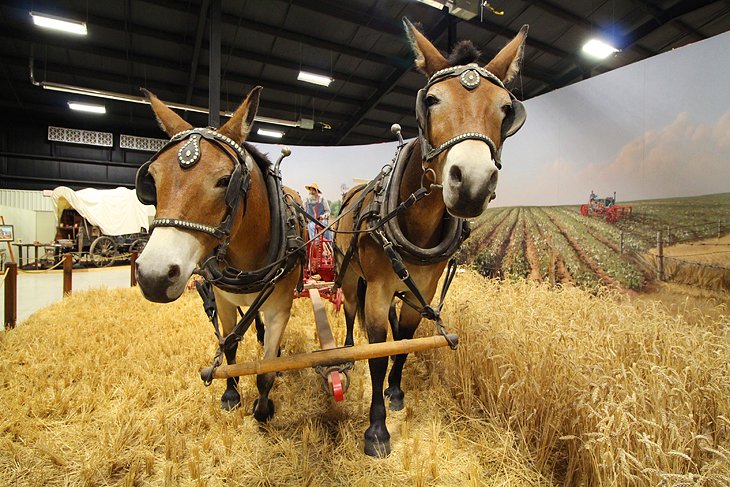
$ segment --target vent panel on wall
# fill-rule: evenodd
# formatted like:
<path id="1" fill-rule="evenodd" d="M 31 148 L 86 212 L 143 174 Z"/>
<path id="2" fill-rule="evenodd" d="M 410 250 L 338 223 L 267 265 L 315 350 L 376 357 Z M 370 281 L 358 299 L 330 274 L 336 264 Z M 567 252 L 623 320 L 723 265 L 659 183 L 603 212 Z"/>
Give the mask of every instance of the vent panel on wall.
<path id="1" fill-rule="evenodd" d="M 108 132 L 101 132 L 67 128 L 48 126 L 48 140 L 58 142 L 107 147 L 113 147 L 113 134 Z"/>
<path id="2" fill-rule="evenodd" d="M 120 148 L 126 149 L 153 152 L 157 152 L 169 141 L 165 139 L 141 137 L 122 134 L 120 136 Z"/>
<path id="3" fill-rule="evenodd" d="M 10 207 L 36 211 L 53 211 L 53 207 L 52 198 L 43 196 L 43 191 L 20 190 L 0 189 L 0 206 Z"/>

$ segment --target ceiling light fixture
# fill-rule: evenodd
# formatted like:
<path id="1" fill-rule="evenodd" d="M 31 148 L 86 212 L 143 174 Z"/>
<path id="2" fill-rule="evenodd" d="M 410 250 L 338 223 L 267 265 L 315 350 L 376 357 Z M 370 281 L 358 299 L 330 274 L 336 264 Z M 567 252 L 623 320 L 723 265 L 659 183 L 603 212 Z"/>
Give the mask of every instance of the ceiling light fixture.
<path id="1" fill-rule="evenodd" d="M 33 19 L 34 24 L 41 27 L 78 35 L 87 35 L 87 27 L 85 22 L 76 21 L 50 15 L 33 12 L 29 12 Z"/>
<path id="2" fill-rule="evenodd" d="M 101 114 L 105 114 L 106 112 L 105 106 L 101 105 L 88 104 L 76 102 L 68 102 L 69 108 L 73 110 L 86 112 L 90 113 Z"/>
<path id="3" fill-rule="evenodd" d="M 300 71 L 297 78 L 300 81 L 306 82 L 322 86 L 328 87 L 334 79 L 328 76 L 321 75 L 312 73 L 305 71 Z"/>
<path id="4" fill-rule="evenodd" d="M 618 52 L 619 50 L 612 46 L 604 42 L 597 39 L 591 39 L 583 45 L 582 50 L 587 54 L 595 58 L 600 59 L 604 59 L 614 53 Z"/>
<path id="5" fill-rule="evenodd" d="M 63 92 L 92 97 L 141 104 L 150 104 L 145 97 L 132 95 L 65 84 L 46 81 L 37 81 L 34 75 L 33 58 L 31 58 L 29 65 L 29 75 L 31 83 L 46 90 Z M 314 127 L 314 120 L 305 118 L 301 118 L 295 121 L 255 115 L 255 121 L 270 124 L 312 130 Z M 210 110 L 197 106 L 171 102 L 163 102 L 170 108 L 207 114 Z M 220 115 L 229 118 L 233 116 L 233 111 L 221 111 Z"/>
<path id="6" fill-rule="evenodd" d="M 284 133 L 279 131 L 266 129 L 259 128 L 256 134 L 268 137 L 278 138 L 282 138 L 284 134 Z"/>

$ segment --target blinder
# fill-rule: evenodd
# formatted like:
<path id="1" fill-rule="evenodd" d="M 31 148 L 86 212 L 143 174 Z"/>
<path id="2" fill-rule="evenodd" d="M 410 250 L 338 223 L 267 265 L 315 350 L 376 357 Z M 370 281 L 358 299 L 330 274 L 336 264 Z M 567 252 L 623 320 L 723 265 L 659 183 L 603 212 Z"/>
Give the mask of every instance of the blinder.
<path id="1" fill-rule="evenodd" d="M 423 157 L 427 161 L 461 141 L 470 139 L 481 140 L 488 144 L 498 167 L 502 167 L 499 158 L 501 151 L 490 137 L 484 134 L 473 132 L 464 133 L 450 139 L 434 149 L 427 139 L 429 124 L 428 106 L 426 104 L 427 91 L 432 85 L 450 78 L 458 77 L 462 85 L 468 90 L 472 90 L 478 86 L 482 78 L 506 90 L 502 81 L 495 75 L 476 64 L 468 64 L 443 69 L 433 74 L 424 88 L 418 91 L 416 99 L 416 115 L 422 146 Z M 526 118 L 526 110 L 522 102 L 516 99 L 514 95 L 508 91 L 511 101 L 511 108 L 503 120 L 501 130 L 501 144 L 507 138 L 513 135 L 524 125 Z"/>
<path id="2" fill-rule="evenodd" d="M 156 205 L 157 201 L 156 196 L 156 188 L 154 180 L 148 171 L 150 166 L 153 161 L 151 160 L 142 165 L 138 170 L 136 174 L 136 181 L 135 185 L 137 198 L 142 204 L 149 205 Z"/>

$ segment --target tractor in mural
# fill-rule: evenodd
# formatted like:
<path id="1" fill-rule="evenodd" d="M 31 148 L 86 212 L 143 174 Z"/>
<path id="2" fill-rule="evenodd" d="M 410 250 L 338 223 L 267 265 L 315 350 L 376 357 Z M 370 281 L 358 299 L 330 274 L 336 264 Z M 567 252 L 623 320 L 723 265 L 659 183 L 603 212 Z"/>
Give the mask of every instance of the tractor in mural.
<path id="1" fill-rule="evenodd" d="M 632 206 L 626 205 L 616 205 L 616 192 L 611 196 L 600 198 L 592 190 L 587 204 L 582 204 L 580 208 L 581 215 L 586 216 L 592 216 L 603 217 L 607 223 L 613 223 L 623 218 L 629 218 L 632 214 Z"/>

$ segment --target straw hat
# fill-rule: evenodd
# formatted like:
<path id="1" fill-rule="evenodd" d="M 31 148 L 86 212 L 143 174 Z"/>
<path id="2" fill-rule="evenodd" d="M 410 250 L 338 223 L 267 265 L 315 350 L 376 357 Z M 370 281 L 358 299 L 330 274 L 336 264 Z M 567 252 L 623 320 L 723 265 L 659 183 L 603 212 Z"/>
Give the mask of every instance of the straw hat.
<path id="1" fill-rule="evenodd" d="M 322 192 L 319 188 L 317 183 L 313 183 L 304 187 L 308 190 L 312 189 L 316 190 L 319 194 L 322 194 Z"/>

